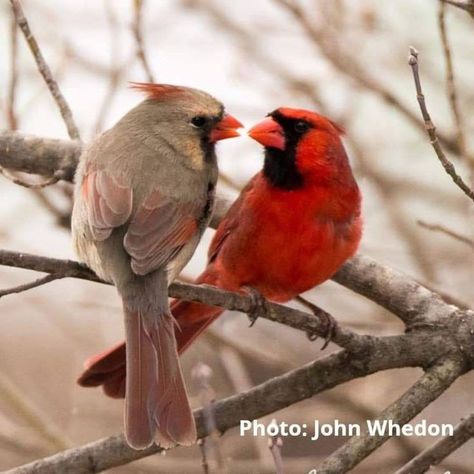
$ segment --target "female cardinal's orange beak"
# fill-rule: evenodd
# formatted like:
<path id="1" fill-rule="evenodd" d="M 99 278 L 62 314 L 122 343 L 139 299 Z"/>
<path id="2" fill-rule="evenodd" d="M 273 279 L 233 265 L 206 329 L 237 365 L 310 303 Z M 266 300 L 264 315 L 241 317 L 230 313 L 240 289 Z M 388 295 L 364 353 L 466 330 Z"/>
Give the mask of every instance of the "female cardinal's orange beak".
<path id="1" fill-rule="evenodd" d="M 223 118 L 218 122 L 212 130 L 210 134 L 210 142 L 213 143 L 219 140 L 235 137 L 239 136 L 240 134 L 236 129 L 244 127 L 236 118 L 226 113 Z"/>
<path id="2" fill-rule="evenodd" d="M 271 148 L 276 148 L 281 150 L 285 150 L 285 137 L 283 129 L 272 117 L 268 117 L 250 129 L 248 133 L 249 136 L 264 146 Z"/>

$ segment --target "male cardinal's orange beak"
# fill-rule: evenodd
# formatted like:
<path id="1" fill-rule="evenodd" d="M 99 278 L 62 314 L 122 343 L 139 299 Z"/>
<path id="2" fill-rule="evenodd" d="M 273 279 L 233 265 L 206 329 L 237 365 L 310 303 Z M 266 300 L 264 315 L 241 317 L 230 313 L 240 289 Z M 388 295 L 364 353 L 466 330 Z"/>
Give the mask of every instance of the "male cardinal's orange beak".
<path id="1" fill-rule="evenodd" d="M 210 134 L 210 142 L 213 143 L 219 140 L 235 137 L 239 136 L 240 134 L 236 129 L 244 127 L 236 118 L 226 113 L 223 118 L 217 123 L 213 129 Z"/>
<path id="2" fill-rule="evenodd" d="M 268 117 L 253 127 L 248 132 L 249 136 L 261 144 L 266 147 L 275 148 L 282 150 L 285 150 L 285 137 L 283 129 L 272 117 Z"/>

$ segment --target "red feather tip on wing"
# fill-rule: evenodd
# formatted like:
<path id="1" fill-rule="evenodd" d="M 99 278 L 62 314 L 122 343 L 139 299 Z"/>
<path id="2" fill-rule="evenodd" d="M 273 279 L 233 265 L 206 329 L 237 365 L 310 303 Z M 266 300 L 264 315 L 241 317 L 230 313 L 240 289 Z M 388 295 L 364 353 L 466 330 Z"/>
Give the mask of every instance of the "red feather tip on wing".
<path id="1" fill-rule="evenodd" d="M 130 82 L 130 87 L 146 94 L 149 99 L 164 100 L 185 94 L 187 92 L 187 88 L 180 86 L 165 84 L 144 83 L 134 82 Z"/>

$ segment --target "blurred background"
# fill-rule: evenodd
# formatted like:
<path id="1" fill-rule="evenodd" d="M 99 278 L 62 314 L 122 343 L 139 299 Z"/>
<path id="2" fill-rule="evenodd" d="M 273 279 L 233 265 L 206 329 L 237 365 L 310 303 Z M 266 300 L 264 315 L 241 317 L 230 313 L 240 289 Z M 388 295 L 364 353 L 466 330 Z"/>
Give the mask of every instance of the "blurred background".
<path id="1" fill-rule="evenodd" d="M 203 88 L 224 102 L 228 111 L 249 126 L 280 105 L 313 109 L 327 115 L 346 128 L 345 143 L 364 196 L 365 232 L 360 251 L 413 277 L 458 304 L 473 307 L 473 206 L 443 171 L 424 132 L 407 57 L 410 44 L 420 51 L 420 72 L 428 107 L 450 158 L 468 182 L 474 182 L 474 115 L 474 40 L 474 19 L 460 9 L 446 6 L 444 17 L 436 0 L 400 0 L 396 2 L 341 0 L 297 1 L 163 0 L 159 2 L 122 0 L 89 2 L 66 0 L 23 1 L 24 11 L 53 73 L 71 107 L 84 141 L 112 125 L 142 98 L 127 88 L 127 81 L 155 81 Z M 79 388 L 75 383 L 84 359 L 123 338 L 122 315 L 115 289 L 71 278 L 0 299 L 0 469 L 6 469 L 61 450 L 122 431 L 122 402 L 106 398 L 100 390 Z M 213 369 L 209 381 L 216 398 L 229 396 L 336 350 L 333 345 L 321 352 L 322 341 L 310 342 L 299 332 L 261 319 L 249 330 L 246 315 L 227 312 L 183 355 L 184 370 L 193 406 L 199 406 L 206 395 L 190 374 L 200 362 Z M 21 34 L 14 31 L 9 2 L 0 3 L 0 127 L 47 137 L 68 138 L 65 127 Z M 0 248 L 63 258 L 74 258 L 68 227 L 71 185 L 63 182 L 40 191 L 22 188 L 0 177 Z M 364 423 L 401 395 L 422 372 L 414 368 L 384 372 L 346 384 L 268 417 L 291 423 L 331 422 Z M 404 330 L 399 320 L 371 302 L 330 281 L 305 295 L 356 332 L 380 335 L 395 334 Z M 262 150 L 246 136 L 219 144 L 220 193 L 234 199 L 239 190 L 262 165 Z M 235 428 L 216 441 L 228 473 L 269 473 L 275 470 L 266 439 L 241 438 Z M 323 438 L 314 443 L 307 438 L 285 438 L 281 450 L 287 473 L 305 473 L 344 442 L 344 438 Z M 120 473 L 202 473 L 199 447 L 177 449 L 109 471 Z M 433 423 L 456 423 L 472 410 L 473 373 L 464 377 L 418 417 Z M 393 438 L 355 469 L 356 473 L 392 472 L 420 450 L 435 441 L 431 438 Z M 472 441 L 449 457 L 442 466 L 429 472 L 473 473 Z M 446 83 L 446 56 L 440 36 L 440 22 L 445 26 L 453 62 L 459 111 L 453 115 Z M 36 279 L 37 273 L 0 267 L 0 288 L 6 288 Z M 193 278 L 205 267 L 207 247 L 213 232 L 209 229 L 183 276 Z"/>

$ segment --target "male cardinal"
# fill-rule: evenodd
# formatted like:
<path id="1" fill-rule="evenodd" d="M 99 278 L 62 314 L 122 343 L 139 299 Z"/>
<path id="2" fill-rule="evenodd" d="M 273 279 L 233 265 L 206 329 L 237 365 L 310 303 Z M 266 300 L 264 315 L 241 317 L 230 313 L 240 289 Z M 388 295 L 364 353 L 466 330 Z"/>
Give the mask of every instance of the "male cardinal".
<path id="1" fill-rule="evenodd" d="M 164 447 L 180 444 L 186 445 L 195 442 L 196 431 L 179 363 L 174 331 L 175 324 L 168 306 L 167 287 L 191 257 L 209 220 L 213 207 L 214 191 L 218 173 L 214 145 L 217 140 L 237 136 L 236 129 L 242 126 L 233 116 L 224 114 L 223 105 L 205 92 L 184 87 L 152 84 L 134 84 L 149 96 L 124 116 L 115 126 L 97 138 L 82 154 L 76 176 L 75 200 L 72 218 L 73 241 L 79 258 L 104 279 L 115 284 L 122 299 L 125 317 L 127 381 L 125 391 L 125 436 L 131 447 L 138 449 L 146 448 L 155 441 Z"/>
<path id="2" fill-rule="evenodd" d="M 340 138 L 342 130 L 327 118 L 310 111 L 280 107 L 249 131 L 249 135 L 265 147 L 264 169 L 256 175 L 243 190 L 219 225 L 210 247 L 208 266 L 195 282 L 234 291 L 252 288 L 268 299 L 278 302 L 285 302 L 330 278 L 346 260 L 354 254 L 361 238 L 362 222 L 360 213 L 361 197 Z M 117 398 L 123 397 L 126 378 L 125 344 L 121 343 L 90 359 L 85 363 L 86 369 L 77 382 L 83 386 L 103 386 L 106 395 Z M 184 301 L 174 301 L 170 307 L 177 322 L 175 330 L 179 353 L 183 352 L 198 335 L 224 311 L 220 308 Z"/>

